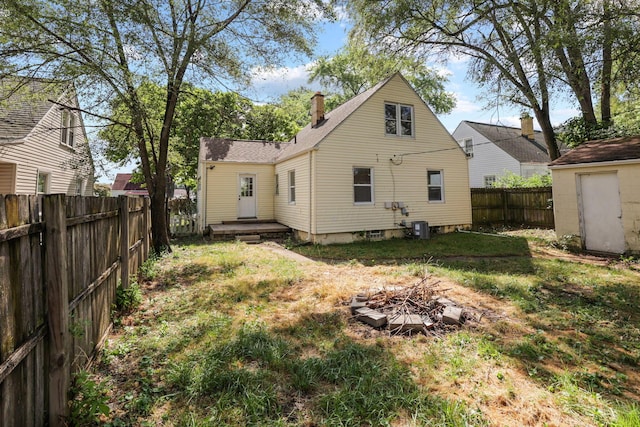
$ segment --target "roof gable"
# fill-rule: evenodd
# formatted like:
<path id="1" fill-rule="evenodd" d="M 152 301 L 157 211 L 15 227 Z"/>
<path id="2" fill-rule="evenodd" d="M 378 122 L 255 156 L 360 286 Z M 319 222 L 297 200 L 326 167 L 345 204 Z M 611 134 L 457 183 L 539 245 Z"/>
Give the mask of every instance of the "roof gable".
<path id="1" fill-rule="evenodd" d="M 597 140 L 585 142 L 552 162 L 550 166 L 570 165 L 574 164 L 593 163 L 640 159 L 640 135 L 636 135 L 603 140 Z"/>
<path id="2" fill-rule="evenodd" d="M 516 160 L 522 163 L 548 163 L 550 160 L 542 132 L 538 131 L 534 131 L 534 140 L 531 140 L 521 134 L 520 128 L 481 123 L 468 121 L 464 121 L 468 126 L 489 140 Z"/>
<path id="3" fill-rule="evenodd" d="M 400 73 L 395 73 L 380 82 L 368 90 L 357 95 L 326 114 L 324 119 L 321 123 L 314 127 L 309 124 L 299 132 L 293 139 L 289 141 L 289 146 L 282 150 L 278 155 L 277 160 L 281 161 L 305 152 L 315 148 L 332 132 L 378 91 L 397 75 L 401 77 Z"/>
<path id="4" fill-rule="evenodd" d="M 18 79 L 7 78 L 0 82 L 0 144 L 24 139 L 43 118 L 53 106 L 49 98 L 58 99 L 63 95 L 66 85 L 62 83 L 38 79 L 31 79 L 21 83 Z"/>

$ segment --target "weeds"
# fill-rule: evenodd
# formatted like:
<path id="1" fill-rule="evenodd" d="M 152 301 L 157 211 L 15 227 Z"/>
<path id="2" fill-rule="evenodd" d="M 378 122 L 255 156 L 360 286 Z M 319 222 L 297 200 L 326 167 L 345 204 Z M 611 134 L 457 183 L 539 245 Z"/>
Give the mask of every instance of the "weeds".
<path id="1" fill-rule="evenodd" d="M 108 404 L 107 387 L 101 383 L 94 380 L 88 371 L 82 370 L 75 374 L 70 391 L 71 395 L 70 406 L 70 417 L 69 421 L 71 426 L 84 426 L 93 424 L 97 422 L 101 416 L 108 416 L 110 411 Z"/>
<path id="2" fill-rule="evenodd" d="M 137 282 L 131 282 L 127 288 L 123 288 L 120 284 L 116 290 L 116 309 L 121 312 L 129 312 L 138 307 L 142 301 L 142 295 L 140 287 Z"/>

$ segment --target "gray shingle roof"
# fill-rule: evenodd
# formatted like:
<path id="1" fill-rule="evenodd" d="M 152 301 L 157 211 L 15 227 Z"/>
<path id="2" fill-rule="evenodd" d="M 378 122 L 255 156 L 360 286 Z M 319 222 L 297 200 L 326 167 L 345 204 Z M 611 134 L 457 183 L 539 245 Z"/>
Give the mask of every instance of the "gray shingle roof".
<path id="1" fill-rule="evenodd" d="M 200 159 L 208 161 L 242 162 L 247 163 L 274 163 L 278 154 L 288 145 L 288 143 L 250 140 L 236 140 L 221 138 L 212 138 L 204 137 L 200 139 Z"/>
<path id="2" fill-rule="evenodd" d="M 568 165 L 574 164 L 591 163 L 626 160 L 640 159 L 640 136 L 636 135 L 603 140 L 588 141 L 551 162 L 550 166 Z"/>
<path id="3" fill-rule="evenodd" d="M 538 131 L 534 131 L 534 140 L 531 140 L 521 135 L 521 130 L 520 128 L 480 123 L 468 121 L 463 121 L 469 126 L 481 134 L 512 157 L 522 163 L 548 163 L 550 160 L 542 132 Z"/>
<path id="4" fill-rule="evenodd" d="M 48 99 L 58 99 L 64 91 L 64 84 L 36 79 L 29 80 L 16 90 L 17 79 L 6 79 L 0 82 L 0 143 L 11 142 L 25 138 L 50 109 L 54 106 Z"/>

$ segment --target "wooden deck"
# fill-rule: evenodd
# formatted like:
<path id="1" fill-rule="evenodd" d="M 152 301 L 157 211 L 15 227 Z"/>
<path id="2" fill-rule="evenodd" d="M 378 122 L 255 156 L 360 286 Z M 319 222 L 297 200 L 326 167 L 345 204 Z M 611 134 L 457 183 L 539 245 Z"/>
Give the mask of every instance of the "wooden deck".
<path id="1" fill-rule="evenodd" d="M 291 231 L 289 227 L 275 222 L 238 222 L 236 223 L 231 223 L 215 224 L 209 225 L 210 236 L 214 238 L 230 238 L 243 235 L 258 235 L 262 236 L 269 235 L 287 234 Z"/>

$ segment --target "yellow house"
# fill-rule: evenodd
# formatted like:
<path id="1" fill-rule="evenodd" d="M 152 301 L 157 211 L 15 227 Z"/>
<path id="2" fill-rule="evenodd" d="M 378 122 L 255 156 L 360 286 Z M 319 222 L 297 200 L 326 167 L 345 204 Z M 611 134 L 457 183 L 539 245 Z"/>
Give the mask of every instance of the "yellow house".
<path id="1" fill-rule="evenodd" d="M 604 140 L 586 142 L 552 162 L 550 168 L 552 173 L 554 209 L 556 232 L 558 236 L 574 236 L 579 239 L 583 248 L 592 251 L 611 253 L 640 252 L 640 135 Z"/>
<path id="2" fill-rule="evenodd" d="M 239 141 L 202 137 L 199 158 L 199 226 L 203 230 L 210 225 L 242 220 L 273 220 L 291 228 L 298 239 L 319 243 L 349 242 L 363 238 L 381 238 L 400 237 L 415 221 L 426 221 L 429 228 L 445 231 L 471 227 L 471 211 L 467 159 L 464 152 L 401 74 L 397 73 L 324 115 L 324 97 L 318 93 L 312 99 L 312 122 L 288 142 Z"/>

